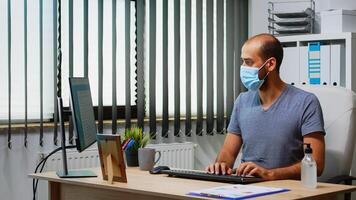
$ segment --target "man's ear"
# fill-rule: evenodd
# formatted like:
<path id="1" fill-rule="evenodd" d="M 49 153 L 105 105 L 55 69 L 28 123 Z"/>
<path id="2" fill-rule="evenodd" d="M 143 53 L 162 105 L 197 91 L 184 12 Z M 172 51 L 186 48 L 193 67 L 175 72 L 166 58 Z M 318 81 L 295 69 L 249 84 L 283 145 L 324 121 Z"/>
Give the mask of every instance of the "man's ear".
<path id="1" fill-rule="evenodd" d="M 277 62 L 275 57 L 271 57 L 267 63 L 266 62 L 267 71 L 270 72 L 271 72 L 276 69 L 277 65 Z"/>

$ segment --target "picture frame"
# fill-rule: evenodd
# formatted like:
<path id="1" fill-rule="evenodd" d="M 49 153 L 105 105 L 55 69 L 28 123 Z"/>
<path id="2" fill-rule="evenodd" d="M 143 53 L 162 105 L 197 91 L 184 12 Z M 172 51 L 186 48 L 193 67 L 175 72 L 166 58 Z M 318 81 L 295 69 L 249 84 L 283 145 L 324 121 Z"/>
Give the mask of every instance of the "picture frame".
<path id="1" fill-rule="evenodd" d="M 121 182 L 127 182 L 126 172 L 126 168 L 121 145 L 121 140 L 120 135 L 97 134 L 97 140 L 99 155 L 102 174 L 103 179 L 106 180 L 112 185 L 114 181 Z"/>

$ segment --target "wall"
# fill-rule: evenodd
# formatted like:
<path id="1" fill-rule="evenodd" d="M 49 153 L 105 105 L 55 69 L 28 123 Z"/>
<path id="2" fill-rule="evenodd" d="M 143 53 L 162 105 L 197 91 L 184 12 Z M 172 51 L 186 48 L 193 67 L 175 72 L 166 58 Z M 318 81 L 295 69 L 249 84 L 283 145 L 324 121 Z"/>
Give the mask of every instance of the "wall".
<path id="1" fill-rule="evenodd" d="M 9 200 L 17 200 L 32 199 L 32 179 L 28 178 L 28 174 L 33 173 L 38 160 L 39 160 L 39 152 L 48 152 L 57 147 L 53 145 L 53 134 L 51 129 L 44 129 L 44 147 L 39 147 L 39 129 L 30 129 L 28 135 L 28 148 L 25 148 L 23 144 L 24 138 L 23 130 L 13 130 L 12 137 L 12 148 L 11 150 L 7 148 L 7 130 L 1 130 L 0 133 L 0 199 Z M 170 135 L 168 139 L 162 139 L 158 136 L 158 140 L 152 142 L 160 142 L 191 141 L 198 144 L 195 157 L 195 169 L 203 169 L 211 162 L 215 160 L 216 155 L 223 143 L 225 135 L 204 136 L 193 136 L 189 138 L 184 137 L 177 138 Z M 42 200 L 46 199 L 46 190 L 42 189 L 47 187 L 45 182 L 40 183 L 38 192 L 40 194 L 38 199 Z M 110 127 L 106 127 L 105 131 L 111 131 Z M 185 127 L 183 123 L 181 127 Z M 118 132 L 122 132 L 121 128 Z M 150 130 L 147 127 L 146 130 Z"/>

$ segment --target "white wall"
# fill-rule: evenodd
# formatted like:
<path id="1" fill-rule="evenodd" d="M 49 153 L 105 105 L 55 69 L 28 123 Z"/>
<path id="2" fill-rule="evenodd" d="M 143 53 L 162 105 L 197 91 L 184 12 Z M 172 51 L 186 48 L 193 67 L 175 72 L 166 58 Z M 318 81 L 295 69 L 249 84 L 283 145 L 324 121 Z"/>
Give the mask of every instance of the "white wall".
<path id="1" fill-rule="evenodd" d="M 32 199 L 32 179 L 28 178 L 28 174 L 33 173 L 38 160 L 39 160 L 39 152 L 49 152 L 55 148 L 56 148 L 53 144 L 53 132 L 49 129 L 45 129 L 44 138 L 44 147 L 39 147 L 39 129 L 30 129 L 28 135 L 28 148 L 26 149 L 23 144 L 24 136 L 23 130 L 14 130 L 12 134 L 12 148 L 11 150 L 7 148 L 7 130 L 1 130 L 0 133 L 0 199 L 13 200 L 17 200 Z M 211 162 L 215 160 L 216 155 L 223 143 L 225 135 L 204 136 L 193 136 L 189 138 L 182 137 L 178 138 L 171 136 L 169 138 L 164 140 L 163 142 L 185 141 L 191 141 L 198 144 L 198 148 L 196 149 L 195 162 L 195 169 L 203 169 Z M 46 199 L 46 191 L 42 189 L 45 188 L 45 182 L 40 183 L 38 192 L 43 194 L 38 196 L 40 200 Z M 105 131 L 110 131 L 110 127 L 106 127 Z M 122 133 L 122 129 L 118 131 Z"/>
<path id="2" fill-rule="evenodd" d="M 35 167 L 36 162 L 39 158 L 38 156 L 38 152 L 45 151 L 49 151 L 55 147 L 52 144 L 52 134 L 44 133 L 44 139 L 45 145 L 43 148 L 39 148 L 38 142 L 39 140 L 39 134 L 37 130 L 30 130 L 29 137 L 29 145 L 27 149 L 23 145 L 24 136 L 23 131 L 18 131 L 20 130 L 13 131 L 12 140 L 12 148 L 11 150 L 7 148 L 7 133 L 4 129 L 0 133 L 0 189 L 1 199 L 16 200 L 24 199 L 28 199 L 32 198 L 32 181 L 26 176 L 33 172 Z"/>

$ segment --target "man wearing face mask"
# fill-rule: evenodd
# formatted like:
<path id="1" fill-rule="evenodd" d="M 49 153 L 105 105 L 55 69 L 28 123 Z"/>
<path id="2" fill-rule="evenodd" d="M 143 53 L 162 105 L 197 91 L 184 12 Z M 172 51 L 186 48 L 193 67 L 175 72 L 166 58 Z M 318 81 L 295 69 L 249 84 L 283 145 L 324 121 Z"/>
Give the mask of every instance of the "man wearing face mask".
<path id="1" fill-rule="evenodd" d="M 320 177 L 324 167 L 325 144 L 324 139 L 325 134 L 323 117 L 319 101 L 316 96 L 312 94 L 285 83 L 280 79 L 279 70 L 283 57 L 283 49 L 280 43 L 274 36 L 267 34 L 261 34 L 251 38 L 245 42 L 242 48 L 241 59 L 240 77 L 243 84 L 249 91 L 240 94 L 236 100 L 233 109 L 227 135 L 223 146 L 215 162 L 206 168 L 209 173 L 224 174 L 233 174 L 232 169 L 236 158 L 242 146 L 242 157 L 240 166 L 238 166 L 236 171 L 237 175 L 252 175 L 261 177 L 266 180 L 289 179 L 300 179 L 301 165 L 301 161 L 304 155 L 303 150 L 303 143 L 310 143 L 313 149 L 313 156 L 317 164 L 317 173 Z"/>

